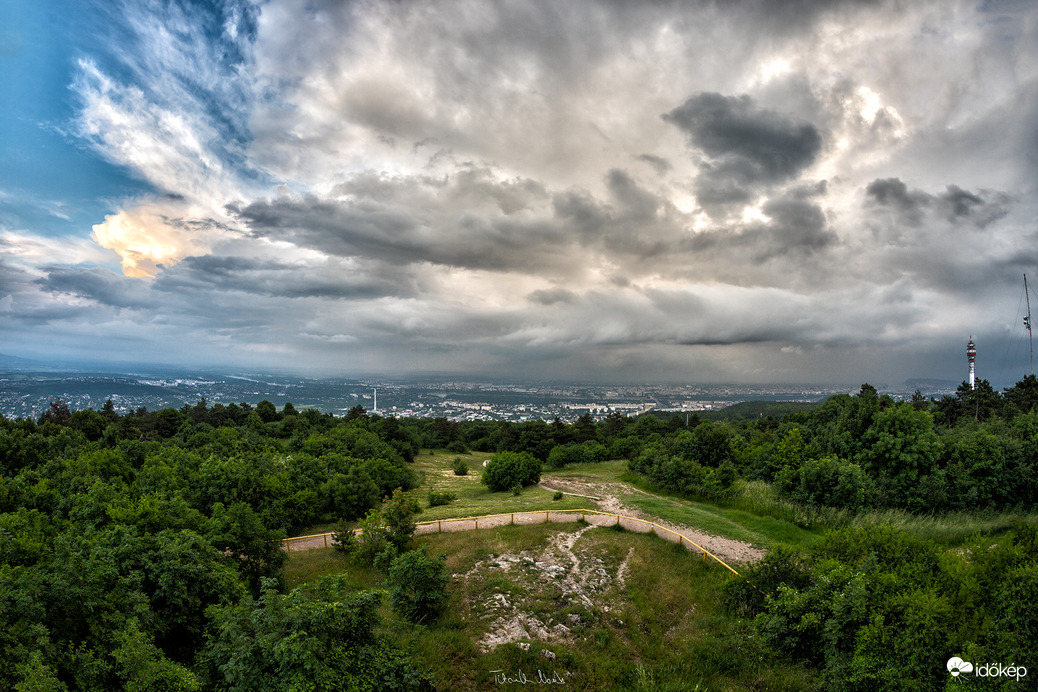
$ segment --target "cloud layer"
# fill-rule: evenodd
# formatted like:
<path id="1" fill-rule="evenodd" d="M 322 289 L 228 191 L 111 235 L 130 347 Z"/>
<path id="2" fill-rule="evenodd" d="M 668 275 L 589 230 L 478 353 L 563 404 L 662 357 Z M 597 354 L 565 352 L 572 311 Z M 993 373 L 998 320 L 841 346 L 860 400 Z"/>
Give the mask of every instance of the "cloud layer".
<path id="1" fill-rule="evenodd" d="M 10 320 L 12 351 L 46 334 L 67 355 L 102 328 L 104 348 L 121 356 L 346 371 L 469 371 L 611 380 L 891 381 L 910 376 L 959 377 L 962 345 L 971 333 L 992 343 L 1012 331 L 1019 275 L 1035 266 L 1034 144 L 1038 142 L 1038 12 L 1027 3 L 923 2 L 684 3 L 536 2 L 229 2 L 200 9 L 185 0 L 92 9 L 109 19 L 110 49 L 77 58 L 75 137 L 151 186 L 154 194 L 113 201 L 112 213 L 82 234 L 115 257 L 106 263 L 77 254 L 32 255 L 41 238 L 31 229 L 6 228 L 0 308 Z"/>

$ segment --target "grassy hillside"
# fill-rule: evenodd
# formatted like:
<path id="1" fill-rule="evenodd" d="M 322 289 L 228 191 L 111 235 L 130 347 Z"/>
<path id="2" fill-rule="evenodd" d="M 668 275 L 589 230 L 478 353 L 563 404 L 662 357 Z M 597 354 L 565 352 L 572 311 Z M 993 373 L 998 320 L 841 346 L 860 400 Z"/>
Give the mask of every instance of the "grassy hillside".
<path id="1" fill-rule="evenodd" d="M 565 690 L 809 690 L 817 687 L 813 674 L 802 668 L 767 659 L 752 633 L 750 621 L 724 613 L 721 590 L 730 573 L 715 564 L 705 564 L 694 555 L 652 536 L 576 524 L 502 527 L 498 529 L 418 537 L 415 541 L 435 554 L 446 553 L 451 582 L 449 599 L 439 618 L 416 627 L 398 620 L 384 607 L 387 629 L 396 641 L 411 648 L 434 672 L 441 690 L 521 689 L 542 679 L 562 680 Z M 292 554 L 285 572 L 290 585 L 299 585 L 322 574 L 346 571 L 360 588 L 378 586 L 378 574 L 328 549 Z"/>

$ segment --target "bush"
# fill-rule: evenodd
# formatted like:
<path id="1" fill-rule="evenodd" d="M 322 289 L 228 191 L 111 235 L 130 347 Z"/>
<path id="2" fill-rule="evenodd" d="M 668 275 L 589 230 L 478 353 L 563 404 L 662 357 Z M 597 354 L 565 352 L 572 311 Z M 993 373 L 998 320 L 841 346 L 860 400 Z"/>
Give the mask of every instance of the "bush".
<path id="1" fill-rule="evenodd" d="M 422 511 L 416 499 L 397 487 L 390 499 L 386 502 L 382 510 L 382 516 L 385 522 L 388 533 L 388 539 L 398 551 L 403 552 L 409 547 L 411 539 L 416 528 L 416 524 L 413 519 L 414 515 Z"/>
<path id="2" fill-rule="evenodd" d="M 511 491 L 514 496 L 520 496 L 522 489 L 522 484 L 517 483 L 511 487 Z"/>
<path id="3" fill-rule="evenodd" d="M 723 589 L 725 606 L 730 612 L 743 617 L 752 617 L 766 610 L 766 595 L 776 594 L 779 587 L 784 585 L 799 589 L 807 587 L 811 580 L 811 572 L 805 561 L 804 556 L 793 548 L 781 545 L 767 552 L 763 559 L 744 568 L 740 576 L 726 582 Z"/>
<path id="4" fill-rule="evenodd" d="M 430 490 L 428 496 L 429 507 L 433 507 L 450 504 L 452 502 L 457 499 L 457 495 L 454 493 L 446 491 L 442 492 L 437 492 Z"/>
<path id="5" fill-rule="evenodd" d="M 430 616 L 435 615 L 447 595 L 448 577 L 446 573 L 446 555 L 441 555 L 434 559 L 428 556 L 426 545 L 422 549 L 405 552 L 394 559 L 389 569 L 390 597 L 393 608 L 397 613 L 413 622 L 419 622 Z"/>
<path id="6" fill-rule="evenodd" d="M 565 494 L 561 491 L 556 491 L 553 496 L 553 501 L 558 501 L 562 499 L 564 495 Z"/>
<path id="7" fill-rule="evenodd" d="M 352 553 L 357 548 L 358 544 L 356 535 L 353 530 L 348 528 L 346 520 L 342 520 L 337 525 L 335 529 L 332 533 L 332 541 L 334 549 L 339 552 L 346 554 Z"/>
<path id="8" fill-rule="evenodd" d="M 604 461 L 609 458 L 609 449 L 602 444 L 594 441 L 589 441 L 581 444 L 580 457 L 580 461 L 588 463 L 595 463 Z"/>
<path id="9" fill-rule="evenodd" d="M 460 457 L 456 457 L 453 461 L 452 466 L 454 475 L 460 476 L 464 476 L 468 474 L 468 466 L 465 460 L 461 459 Z"/>
<path id="10" fill-rule="evenodd" d="M 562 445 L 556 445 L 550 451 L 547 460 L 547 466 L 550 468 L 561 468 L 570 463 L 576 463 L 580 461 L 580 453 L 583 447 L 572 443 Z"/>
<path id="11" fill-rule="evenodd" d="M 361 539 L 357 551 L 358 555 L 368 564 L 373 564 L 376 556 L 382 552 L 388 543 L 388 531 L 384 525 L 381 513 L 376 509 L 371 509 L 364 518 L 358 520 Z"/>
<path id="12" fill-rule="evenodd" d="M 448 444 L 446 448 L 448 452 L 456 453 L 460 454 L 469 452 L 466 446 L 463 441 L 458 440 L 454 440 Z"/>
<path id="13" fill-rule="evenodd" d="M 833 456 L 818 459 L 809 459 L 796 469 L 785 467 L 777 474 L 776 483 L 781 495 L 791 500 L 813 506 L 826 505 L 858 510 L 870 505 L 876 492 L 874 482 L 859 465 Z"/>
<path id="14" fill-rule="evenodd" d="M 534 456 L 526 452 L 500 452 L 491 458 L 482 475 L 482 483 L 486 485 L 491 492 L 498 492 L 508 490 L 517 485 L 521 487 L 536 484 L 540 479 L 542 468 L 541 462 Z"/>
<path id="15" fill-rule="evenodd" d="M 379 502 L 379 488 L 364 469 L 359 465 L 351 465 L 345 474 L 336 472 L 319 488 L 325 511 L 345 519 L 358 519 Z"/>

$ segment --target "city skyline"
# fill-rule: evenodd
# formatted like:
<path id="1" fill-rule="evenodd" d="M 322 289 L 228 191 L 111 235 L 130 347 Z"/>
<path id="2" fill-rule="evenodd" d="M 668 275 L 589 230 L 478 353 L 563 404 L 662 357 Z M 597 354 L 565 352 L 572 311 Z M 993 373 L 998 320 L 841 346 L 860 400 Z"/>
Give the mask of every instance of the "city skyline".
<path id="1" fill-rule="evenodd" d="M 243 367 L 321 374 L 442 372 L 612 382 L 899 382 L 916 376 L 958 381 L 966 378 L 966 342 L 977 342 L 977 378 L 1011 383 L 1027 372 L 1027 337 L 1022 324 L 1022 275 L 1037 270 L 1038 8 L 1028 2 L 566 2 L 123 2 L 17 2 L 0 11 L 0 70 L 12 96 L 0 108 L 0 352 L 27 358 Z"/>

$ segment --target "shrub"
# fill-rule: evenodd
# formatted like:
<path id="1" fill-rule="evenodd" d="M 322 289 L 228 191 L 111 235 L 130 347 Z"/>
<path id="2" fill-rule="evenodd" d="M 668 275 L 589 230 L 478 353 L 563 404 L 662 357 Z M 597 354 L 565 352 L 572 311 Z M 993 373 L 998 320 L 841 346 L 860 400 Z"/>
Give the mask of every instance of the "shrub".
<path id="1" fill-rule="evenodd" d="M 385 504 L 382 511 L 382 516 L 385 522 L 389 541 L 401 552 L 407 549 L 416 528 L 416 524 L 413 520 L 414 515 L 422 511 L 416 499 L 397 487 L 390 499 Z"/>
<path id="2" fill-rule="evenodd" d="M 428 556 L 426 545 L 418 550 L 413 550 L 402 554 L 395 558 L 389 568 L 390 597 L 393 608 L 397 613 L 413 622 L 419 622 L 430 616 L 435 615 L 447 595 L 448 577 L 446 571 L 446 555 L 441 555 L 434 559 Z"/>
<path id="3" fill-rule="evenodd" d="M 565 494 L 561 491 L 556 491 L 553 496 L 553 501 L 558 501 L 562 499 L 564 495 Z"/>
<path id="4" fill-rule="evenodd" d="M 745 617 L 752 617 L 766 609 L 766 595 L 776 594 L 779 587 L 785 585 L 801 590 L 810 584 L 811 574 L 803 555 L 791 547 L 781 545 L 768 552 L 762 560 L 751 564 L 742 570 L 740 577 L 728 580 L 723 587 L 725 605 L 729 612 Z"/>
<path id="5" fill-rule="evenodd" d="M 388 532 L 384 525 L 381 513 L 376 509 L 371 509 L 364 518 L 358 520 L 361 539 L 357 551 L 361 558 L 369 564 L 373 564 L 376 557 L 388 545 Z"/>
<path id="6" fill-rule="evenodd" d="M 464 476 L 468 474 L 468 466 L 465 460 L 464 460 L 459 457 L 455 457 L 452 464 L 453 471 L 455 475 L 460 476 Z"/>
<path id="7" fill-rule="evenodd" d="M 587 441 L 581 446 L 580 455 L 581 462 L 588 462 L 593 463 L 607 460 L 609 456 L 609 449 L 602 444 L 594 441 Z"/>
<path id="8" fill-rule="evenodd" d="M 446 448 L 448 452 L 456 453 L 460 454 L 469 452 L 466 446 L 463 441 L 458 440 L 454 440 L 448 444 Z"/>
<path id="9" fill-rule="evenodd" d="M 557 445 L 550 450 L 547 460 L 547 466 L 550 468 L 561 468 L 570 463 L 577 463 L 581 461 L 583 446 L 571 443 L 563 445 Z"/>
<path id="10" fill-rule="evenodd" d="M 351 553 L 357 548 L 358 544 L 356 535 L 353 530 L 348 528 L 346 520 L 340 520 L 332 534 L 332 541 L 334 549 L 339 552 L 347 554 Z"/>
<path id="11" fill-rule="evenodd" d="M 457 494 L 448 491 L 438 492 L 430 490 L 428 496 L 429 507 L 433 507 L 450 504 L 452 502 L 457 499 Z"/>
<path id="12" fill-rule="evenodd" d="M 517 483 L 511 487 L 511 491 L 514 496 L 520 496 L 522 489 L 522 484 Z"/>
<path id="13" fill-rule="evenodd" d="M 534 484 L 539 481 L 542 469 L 542 464 L 537 458 L 526 452 L 500 452 L 491 458 L 482 475 L 482 483 L 486 485 L 491 492 L 498 492 L 508 490 L 517 485 L 521 487 Z"/>
<path id="14" fill-rule="evenodd" d="M 336 472 L 320 488 L 324 511 L 330 512 L 344 519 L 356 519 L 364 515 L 366 511 L 376 505 L 379 499 L 379 488 L 364 469 L 359 465 L 351 465 L 345 474 Z"/>
<path id="15" fill-rule="evenodd" d="M 780 494 L 792 500 L 813 506 L 826 505 L 857 510 L 870 505 L 876 492 L 874 483 L 859 465 L 833 456 L 818 459 L 809 459 L 796 469 L 785 467 L 777 474 L 776 481 Z"/>

